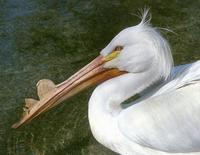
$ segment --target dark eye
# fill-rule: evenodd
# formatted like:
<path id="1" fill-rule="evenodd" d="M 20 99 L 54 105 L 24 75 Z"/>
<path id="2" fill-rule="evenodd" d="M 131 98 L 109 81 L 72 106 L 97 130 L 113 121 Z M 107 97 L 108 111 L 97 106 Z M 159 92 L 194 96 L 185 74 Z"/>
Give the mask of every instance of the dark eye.
<path id="1" fill-rule="evenodd" d="M 123 46 L 116 46 L 114 50 L 115 51 L 121 51 L 123 48 Z"/>

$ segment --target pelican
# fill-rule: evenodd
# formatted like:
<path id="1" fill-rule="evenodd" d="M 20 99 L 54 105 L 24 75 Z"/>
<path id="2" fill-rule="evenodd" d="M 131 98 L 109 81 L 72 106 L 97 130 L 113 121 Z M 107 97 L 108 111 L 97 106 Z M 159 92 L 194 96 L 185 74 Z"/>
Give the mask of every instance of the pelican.
<path id="1" fill-rule="evenodd" d="M 155 27 L 151 27 L 148 15 L 148 11 L 145 11 L 141 21 L 138 25 L 126 28 L 116 35 L 106 47 L 101 51 L 99 56 L 67 80 L 57 85 L 50 80 L 46 79 L 40 80 L 37 84 L 37 88 L 39 100 L 29 98 L 25 100 L 24 114 L 21 120 L 13 125 L 12 128 L 17 128 L 30 121 L 42 113 L 43 113 L 65 100 L 90 86 L 99 84 L 93 92 L 89 101 L 88 115 L 91 130 L 93 135 L 97 141 L 114 152 L 124 155 L 200 155 L 200 61 L 175 67 L 173 67 L 173 60 L 170 48 L 168 43 Z M 123 104 L 127 99 L 138 94 L 139 98 L 127 104 Z"/>

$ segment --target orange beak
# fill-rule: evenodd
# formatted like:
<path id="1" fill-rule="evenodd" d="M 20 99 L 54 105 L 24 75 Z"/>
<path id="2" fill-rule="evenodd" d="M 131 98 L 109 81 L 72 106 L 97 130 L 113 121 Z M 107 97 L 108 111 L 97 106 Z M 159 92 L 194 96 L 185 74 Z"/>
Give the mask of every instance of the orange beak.
<path id="1" fill-rule="evenodd" d="M 17 128 L 30 121 L 42 113 L 45 112 L 50 109 L 62 102 L 62 101 L 67 99 L 71 97 L 81 91 L 93 85 L 98 84 L 104 81 L 123 74 L 126 72 L 120 71 L 117 69 L 107 69 L 103 67 L 103 64 L 107 61 L 103 56 L 99 56 L 91 62 L 76 73 L 68 79 L 60 84 L 56 85 L 51 81 L 46 79 L 40 80 L 37 85 L 37 89 L 39 98 L 39 100 L 29 99 L 25 99 L 26 104 L 24 110 L 25 111 L 23 116 L 19 122 L 15 123 L 12 127 L 13 128 Z"/>

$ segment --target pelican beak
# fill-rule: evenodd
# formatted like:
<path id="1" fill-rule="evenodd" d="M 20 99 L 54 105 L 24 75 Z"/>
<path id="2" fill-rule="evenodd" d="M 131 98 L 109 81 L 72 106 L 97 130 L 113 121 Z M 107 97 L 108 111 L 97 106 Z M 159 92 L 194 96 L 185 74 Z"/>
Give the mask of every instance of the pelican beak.
<path id="1" fill-rule="evenodd" d="M 37 92 L 40 100 L 30 99 L 31 98 L 25 99 L 26 103 L 24 109 L 24 113 L 20 121 L 16 123 L 11 127 L 13 128 L 17 128 L 30 121 L 39 115 L 43 113 L 57 105 L 63 101 L 71 97 L 81 91 L 93 85 L 98 84 L 104 81 L 117 76 L 124 74 L 126 72 L 120 71 L 117 69 L 108 69 L 103 67 L 105 62 L 109 61 L 114 58 L 117 54 L 112 54 L 106 57 L 101 56 L 99 56 L 72 76 L 68 79 L 60 84 L 56 85 L 50 80 L 46 79 L 40 80 L 37 84 Z"/>

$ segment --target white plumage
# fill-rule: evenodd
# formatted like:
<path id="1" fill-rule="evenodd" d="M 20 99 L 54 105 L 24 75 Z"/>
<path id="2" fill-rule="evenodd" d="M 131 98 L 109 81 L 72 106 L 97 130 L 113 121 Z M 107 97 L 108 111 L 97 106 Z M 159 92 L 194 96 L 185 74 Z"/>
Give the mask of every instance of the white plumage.
<path id="1" fill-rule="evenodd" d="M 120 32 L 100 53 L 104 56 L 110 54 L 116 46 L 123 46 L 123 50 L 118 57 L 106 63 L 103 67 L 110 68 L 117 68 L 121 70 L 129 72 L 129 73 L 111 79 L 99 85 L 94 91 L 89 102 L 89 120 L 92 132 L 96 139 L 105 146 L 118 153 L 125 155 L 199 155 L 200 153 L 200 61 L 190 64 L 173 67 L 173 61 L 170 49 L 167 42 L 156 29 L 151 27 L 145 20 L 147 12 L 145 12 L 142 22 L 136 26 L 128 28 Z M 131 103 L 125 108 L 122 107 L 121 103 L 140 92 L 141 98 Z"/>
<path id="2" fill-rule="evenodd" d="M 148 16 L 148 11 L 145 11 L 141 23 L 135 26 L 127 28 L 114 37 L 114 39 L 101 51 L 101 55 L 99 56 L 68 79 L 60 84 L 56 85 L 51 81 L 46 79 L 39 81 L 37 85 L 38 95 L 40 100 L 26 99 L 25 112 L 21 120 L 11 127 L 17 128 L 30 121 L 42 113 L 45 112 L 58 104 L 88 87 L 99 82 L 105 81 L 94 90 L 89 102 L 89 120 L 92 132 L 95 138 L 106 147 L 118 153 L 125 155 L 200 155 L 200 60 L 194 63 L 173 67 L 173 61 L 171 52 L 168 43 L 156 29 L 150 26 L 149 21 L 146 17 Z M 136 94 L 140 94 L 140 98 L 131 103 L 124 105 L 123 102 Z"/>

